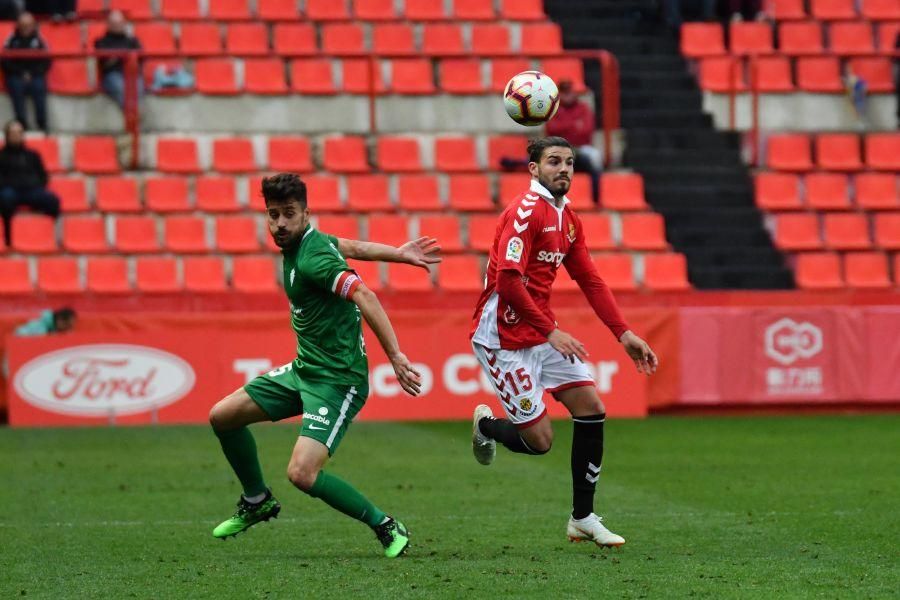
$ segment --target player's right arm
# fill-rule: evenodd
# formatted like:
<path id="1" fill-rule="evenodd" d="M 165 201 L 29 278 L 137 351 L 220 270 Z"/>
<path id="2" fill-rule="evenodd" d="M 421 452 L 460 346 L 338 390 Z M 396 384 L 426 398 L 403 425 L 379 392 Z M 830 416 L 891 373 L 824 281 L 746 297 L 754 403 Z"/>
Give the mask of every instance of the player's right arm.
<path id="1" fill-rule="evenodd" d="M 398 341 L 391 323 L 375 293 L 368 288 L 361 282 L 352 293 L 349 299 L 358 306 L 364 318 L 373 331 L 391 363 L 401 387 L 410 395 L 415 396 L 421 392 L 421 374 L 414 369 L 408 359 L 400 350 Z"/>

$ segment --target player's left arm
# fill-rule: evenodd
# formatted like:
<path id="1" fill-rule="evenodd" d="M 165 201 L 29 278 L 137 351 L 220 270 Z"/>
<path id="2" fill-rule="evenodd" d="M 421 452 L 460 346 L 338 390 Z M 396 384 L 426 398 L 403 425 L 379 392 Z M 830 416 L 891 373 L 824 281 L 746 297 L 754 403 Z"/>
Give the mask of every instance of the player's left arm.
<path id="1" fill-rule="evenodd" d="M 395 247 L 380 243 L 338 238 L 338 248 L 344 257 L 357 260 L 404 263 L 423 268 L 428 270 L 429 265 L 441 262 L 440 252 L 441 248 L 436 239 L 428 237 L 422 237 L 408 242 L 399 247 Z"/>
<path id="2" fill-rule="evenodd" d="M 631 331 L 620 311 L 611 290 L 599 274 L 590 257 L 584 238 L 583 228 L 579 221 L 577 228 L 576 238 L 563 262 L 570 276 L 577 283 L 596 314 L 613 333 L 623 346 L 624 350 L 634 362 L 638 372 L 650 375 L 656 371 L 658 364 L 657 357 L 647 342 Z"/>

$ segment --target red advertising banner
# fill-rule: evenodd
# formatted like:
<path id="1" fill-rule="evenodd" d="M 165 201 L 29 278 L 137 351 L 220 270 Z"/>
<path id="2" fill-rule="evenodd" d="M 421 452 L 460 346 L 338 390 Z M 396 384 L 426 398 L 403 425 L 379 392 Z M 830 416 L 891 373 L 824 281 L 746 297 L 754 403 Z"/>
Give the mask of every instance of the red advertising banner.
<path id="1" fill-rule="evenodd" d="M 7 338 L 9 416 L 11 426 L 27 426 L 205 422 L 211 405 L 255 377 L 294 359 L 294 337 L 284 316 L 223 317 L 207 315 L 184 319 L 158 314 L 137 320 L 112 318 L 104 327 L 101 320 L 86 326 L 84 333 L 36 338 Z M 369 335 L 370 397 L 359 418 L 373 420 L 467 419 L 476 405 L 486 401 L 500 413 L 500 407 L 468 344 L 470 310 L 401 311 L 392 316 L 404 352 L 423 374 L 423 394 L 415 399 L 403 393 L 376 339 Z M 586 345 L 590 353 L 589 364 L 610 416 L 641 417 L 647 413 L 647 384 L 611 335 L 588 309 L 558 310 L 558 316 Z M 654 329 L 674 326 L 674 311 L 665 318 L 645 316 Z M 558 402 L 546 400 L 551 417 L 568 414 Z M 631 321 L 639 332 L 644 320 L 639 316 Z"/>

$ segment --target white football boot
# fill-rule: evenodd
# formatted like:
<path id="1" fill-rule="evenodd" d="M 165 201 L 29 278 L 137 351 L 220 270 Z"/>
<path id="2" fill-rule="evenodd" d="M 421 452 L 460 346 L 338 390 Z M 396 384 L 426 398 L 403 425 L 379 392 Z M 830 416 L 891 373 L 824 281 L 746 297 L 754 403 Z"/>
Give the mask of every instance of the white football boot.
<path id="1" fill-rule="evenodd" d="M 602 518 L 592 512 L 589 516 L 579 520 L 575 520 L 570 516 L 567 527 L 567 535 L 570 542 L 592 541 L 597 545 L 603 547 L 617 547 L 625 544 L 624 538 L 608 530 L 602 523 Z"/>
<path id="2" fill-rule="evenodd" d="M 474 411 L 473 418 L 472 451 L 475 457 L 478 462 L 483 465 L 490 465 L 494 460 L 496 453 L 496 442 L 482 434 L 477 423 L 484 417 L 492 417 L 493 413 L 488 405 L 482 404 L 476 407 Z"/>

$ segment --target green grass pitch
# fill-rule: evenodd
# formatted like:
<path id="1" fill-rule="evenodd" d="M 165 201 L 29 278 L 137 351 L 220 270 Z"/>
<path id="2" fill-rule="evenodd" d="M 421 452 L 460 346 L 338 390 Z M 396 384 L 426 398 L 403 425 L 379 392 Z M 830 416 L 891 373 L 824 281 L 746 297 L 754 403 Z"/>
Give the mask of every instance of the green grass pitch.
<path id="1" fill-rule="evenodd" d="M 295 425 L 254 427 L 266 476 L 283 506 L 281 517 L 225 542 L 211 538 L 211 528 L 231 514 L 239 489 L 210 430 L 202 427 L 0 431 L 0 598 L 396 598 L 400 597 L 581 598 L 889 598 L 900 590 L 898 499 L 900 495 L 900 415 L 848 417 L 694 418 L 657 417 L 642 421 L 610 421 L 598 506 L 609 527 L 629 540 L 622 550 L 604 550 L 588 544 L 570 544 L 564 539 L 570 487 L 569 466 L 570 423 L 557 422 L 555 448 L 545 457 L 515 456 L 501 449 L 492 467 L 476 465 L 469 448 L 468 423 L 355 424 L 330 467 L 407 523 L 414 537 L 410 553 L 397 561 L 385 560 L 371 531 L 291 488 L 283 474 L 297 429 Z"/>

